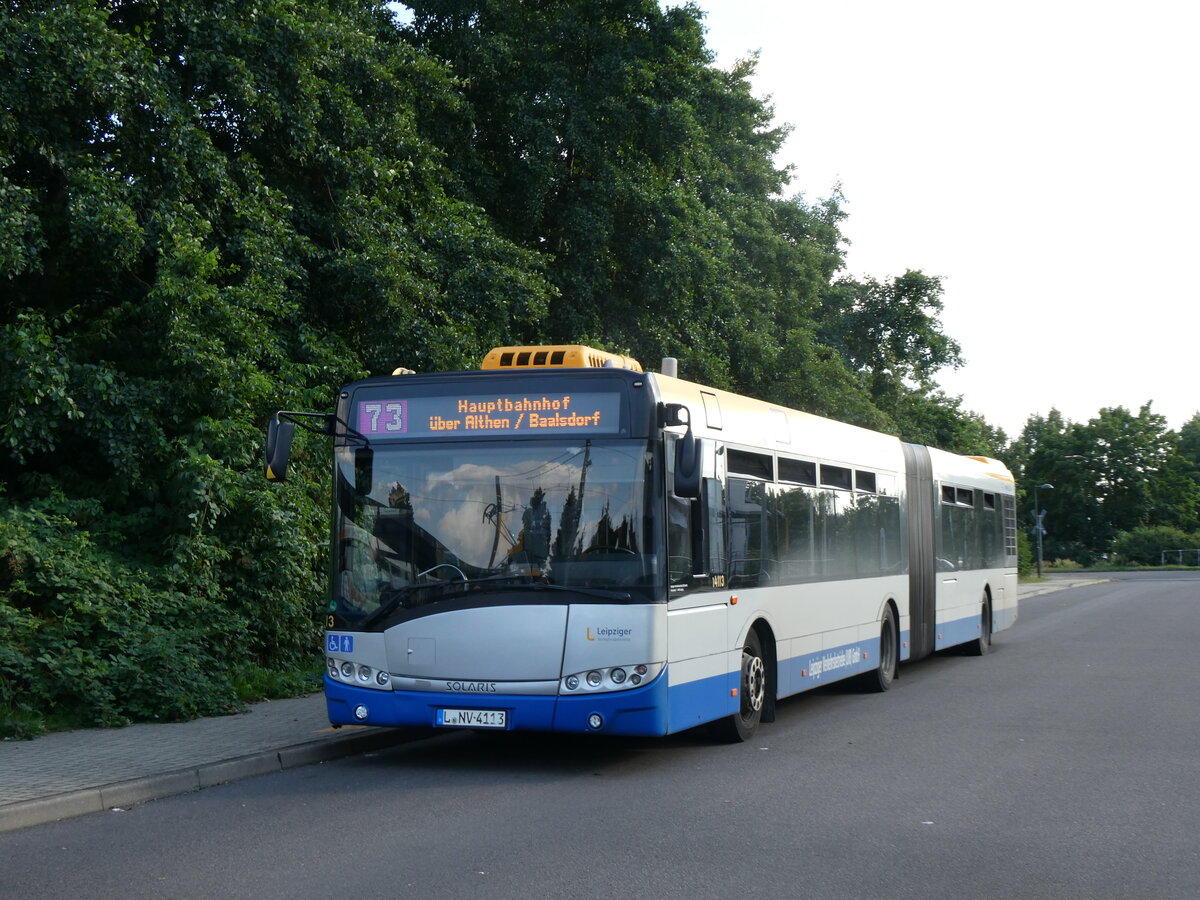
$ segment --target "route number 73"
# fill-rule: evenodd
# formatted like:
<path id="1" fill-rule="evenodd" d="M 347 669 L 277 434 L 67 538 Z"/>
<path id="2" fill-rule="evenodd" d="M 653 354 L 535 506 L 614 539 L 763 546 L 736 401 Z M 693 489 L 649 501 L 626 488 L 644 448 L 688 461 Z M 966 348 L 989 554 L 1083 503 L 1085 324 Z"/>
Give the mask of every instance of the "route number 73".
<path id="1" fill-rule="evenodd" d="M 369 433 L 375 434 L 382 432 L 402 433 L 406 431 L 405 410 L 405 401 L 400 401 L 365 403 L 363 407 L 364 412 L 370 417 Z"/>

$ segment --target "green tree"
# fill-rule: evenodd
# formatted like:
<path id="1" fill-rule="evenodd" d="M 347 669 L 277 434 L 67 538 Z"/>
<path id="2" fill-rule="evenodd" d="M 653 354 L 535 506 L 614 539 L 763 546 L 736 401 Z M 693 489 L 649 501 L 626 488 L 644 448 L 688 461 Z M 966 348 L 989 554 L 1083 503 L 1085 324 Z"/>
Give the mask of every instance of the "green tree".
<path id="1" fill-rule="evenodd" d="M 1148 524 L 1154 504 L 1154 485 L 1166 470 L 1172 446 L 1164 417 L 1153 412 L 1148 402 L 1134 415 L 1123 407 L 1105 408 L 1081 430 L 1087 449 L 1081 454 L 1095 476 L 1097 497 L 1107 526 L 1112 534 Z"/>
<path id="2" fill-rule="evenodd" d="M 16 623 L 0 635 L 0 715 L 57 705 L 102 720 L 195 712 L 186 702 L 134 708 L 134 698 L 196 695 L 207 678 L 212 704 L 229 706 L 234 674 L 255 667 L 293 668 L 311 652 L 323 579 L 325 447 L 300 445 L 295 463 L 317 485 L 266 486 L 258 471 L 259 426 L 273 407 L 328 409 L 334 385 L 369 370 L 460 366 L 544 314 L 552 292 L 536 256 L 498 235 L 483 212 L 448 189 L 453 180 L 419 123 L 460 105 L 447 69 L 403 41 L 384 3 L 288 0 L 257 6 L 220 1 L 197 7 L 143 0 L 6 4 L 0 18 L 0 460 L 5 545 L 0 568 L 0 621 Z M 142 676 L 192 679 L 152 692 L 129 665 L 121 691 L 113 689 L 110 642 L 97 629 L 165 629 L 182 665 L 145 669 Z M 53 693 L 38 671 L 62 670 L 72 653 L 97 675 L 71 696 Z M 171 604 L 191 600 L 194 619 Z M 50 558 L 55 545 L 75 561 Z M 113 590 L 93 591 L 95 578 Z"/>
<path id="3" fill-rule="evenodd" d="M 1198 472 L 1200 472 L 1200 413 L 1197 413 L 1182 426 L 1179 432 L 1179 442 L 1177 451 L 1182 460 Z"/>
<path id="4" fill-rule="evenodd" d="M 684 376 L 781 399 L 846 394 L 850 411 L 869 406 L 858 383 L 831 356 L 815 351 L 837 390 L 824 388 L 788 359 L 811 359 L 812 325 L 820 291 L 842 262 L 837 198 L 808 206 L 801 198 L 778 200 L 788 176 L 772 162 L 786 132 L 772 123 L 772 110 L 750 92 L 753 57 L 721 71 L 704 45 L 700 13 L 693 5 L 665 10 L 653 0 L 622 0 L 603 4 L 578 0 L 516 5 L 498 0 L 417 0 L 409 33 L 418 46 L 447 61 L 464 82 L 465 111 L 445 129 L 443 140 L 465 196 L 486 208 L 509 238 L 548 257 L 548 276 L 558 290 L 543 331 L 522 336 L 557 341 L 593 339 L 653 363 L 662 355 L 679 356 Z"/>
<path id="5" fill-rule="evenodd" d="M 935 386 L 935 375 L 944 368 L 956 368 L 964 364 L 959 345 L 943 332 L 939 317 L 943 309 L 941 279 L 913 270 L 891 280 L 837 278 L 821 291 L 822 303 L 816 314 L 818 340 L 839 352 L 845 367 L 856 375 L 869 402 L 889 425 L 883 427 L 909 441 L 937 446 L 955 452 L 996 456 L 1007 442 L 1005 435 L 988 425 L 982 417 L 962 409 L 961 398 L 950 397 Z"/>
<path id="6" fill-rule="evenodd" d="M 938 317 L 943 308 L 941 279 L 910 270 L 903 275 L 884 282 L 871 278 L 860 281 L 851 279 L 838 280 L 826 293 L 822 335 L 826 342 L 840 350 L 852 370 L 864 373 L 873 401 L 885 408 L 900 401 L 909 385 L 927 389 L 941 368 L 962 366 L 961 348 L 955 341 L 944 334 Z"/>
<path id="7" fill-rule="evenodd" d="M 1200 531 L 1200 414 L 1184 424 L 1178 433 L 1167 434 L 1172 446 L 1166 464 L 1158 478 L 1150 485 L 1153 501 L 1150 518 L 1154 523 L 1173 526 L 1188 532 Z"/>
<path id="8" fill-rule="evenodd" d="M 1027 530 L 1034 527 L 1034 486 L 1048 483 L 1054 487 L 1037 493 L 1038 506 L 1046 511 L 1044 544 L 1044 555 L 1050 559 L 1059 558 L 1090 562 L 1106 550 L 1111 535 L 1105 527 L 1096 492 L 1094 472 L 1085 464 L 1086 437 L 1081 434 L 1079 426 L 1066 420 L 1058 410 L 1052 410 L 1047 417 L 1035 416 L 1028 419 L 1021 438 L 1015 443 L 1011 456 L 1023 460 L 1023 479 L 1019 480 L 1018 517 Z"/>
<path id="9" fill-rule="evenodd" d="M 1161 487 L 1170 470 L 1175 440 L 1166 427 L 1165 420 L 1147 404 L 1135 415 L 1123 407 L 1105 408 L 1086 424 L 1064 422 L 1056 412 L 1047 420 L 1030 420 L 1023 438 L 1027 455 L 1026 484 L 1053 483 L 1053 490 L 1040 492 L 1041 505 L 1048 511 L 1046 554 L 1088 562 L 1108 551 L 1116 535 L 1151 523 L 1162 516 Z"/>

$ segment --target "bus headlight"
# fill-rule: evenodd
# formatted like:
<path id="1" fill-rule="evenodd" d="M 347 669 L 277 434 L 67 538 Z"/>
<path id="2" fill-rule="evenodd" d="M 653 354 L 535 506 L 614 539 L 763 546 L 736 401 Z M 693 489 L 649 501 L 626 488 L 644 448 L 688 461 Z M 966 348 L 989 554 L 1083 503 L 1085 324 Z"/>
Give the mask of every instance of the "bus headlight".
<path id="1" fill-rule="evenodd" d="M 609 668 L 592 669 L 585 672 L 573 673 L 564 677 L 560 684 L 560 694 L 587 693 L 610 691 L 629 690 L 655 678 L 664 668 L 664 663 L 652 663 L 633 666 L 616 666 Z"/>
<path id="2" fill-rule="evenodd" d="M 393 690 L 389 673 L 383 669 L 376 669 L 369 665 L 328 657 L 327 664 L 329 677 L 338 681 L 355 683 L 359 686 L 377 690 Z"/>

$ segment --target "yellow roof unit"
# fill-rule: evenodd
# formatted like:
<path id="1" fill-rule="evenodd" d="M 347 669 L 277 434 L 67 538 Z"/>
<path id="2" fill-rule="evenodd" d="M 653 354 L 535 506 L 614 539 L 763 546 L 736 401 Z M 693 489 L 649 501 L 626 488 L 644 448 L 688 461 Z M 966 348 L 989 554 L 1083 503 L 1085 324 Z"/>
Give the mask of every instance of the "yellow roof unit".
<path id="1" fill-rule="evenodd" d="M 1015 484 L 1015 481 L 1003 463 L 990 457 L 975 455 L 967 457 L 984 465 L 987 470 L 985 474 L 989 477 L 1008 483 Z"/>
<path id="2" fill-rule="evenodd" d="M 480 367 L 484 370 L 508 370 L 519 369 L 611 367 L 623 368 L 643 373 L 642 365 L 633 358 L 579 345 L 551 345 L 547 346 L 520 346 L 495 348 L 486 355 Z"/>

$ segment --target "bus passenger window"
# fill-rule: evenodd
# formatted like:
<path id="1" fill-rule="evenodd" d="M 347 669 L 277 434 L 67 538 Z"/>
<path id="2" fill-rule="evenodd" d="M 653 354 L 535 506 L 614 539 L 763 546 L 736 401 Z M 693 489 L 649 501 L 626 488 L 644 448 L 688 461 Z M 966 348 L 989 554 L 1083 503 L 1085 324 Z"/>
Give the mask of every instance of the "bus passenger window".
<path id="1" fill-rule="evenodd" d="M 779 579 L 785 584 L 812 580 L 819 575 L 820 563 L 814 542 L 817 531 L 817 509 L 812 492 L 802 487 L 784 486 L 776 487 L 776 495 L 773 500 L 777 513 L 778 535 L 776 541 L 779 571 Z"/>
<path id="2" fill-rule="evenodd" d="M 766 536 L 766 483 L 730 478 L 729 484 L 728 523 L 729 530 L 730 586 L 749 586 L 758 585 L 762 578 L 764 566 L 764 544 Z"/>

